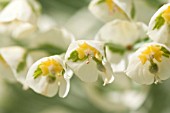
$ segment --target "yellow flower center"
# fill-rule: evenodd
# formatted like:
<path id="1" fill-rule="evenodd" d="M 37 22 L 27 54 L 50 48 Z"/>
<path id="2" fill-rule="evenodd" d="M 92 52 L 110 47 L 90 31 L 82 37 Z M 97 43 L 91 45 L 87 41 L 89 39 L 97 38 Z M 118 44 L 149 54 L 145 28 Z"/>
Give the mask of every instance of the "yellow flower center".
<path id="1" fill-rule="evenodd" d="M 53 59 L 49 59 L 46 61 L 42 62 L 39 66 L 39 67 L 42 71 L 42 75 L 45 75 L 43 76 L 50 74 L 55 75 L 59 75 L 57 76 L 62 75 L 63 68 L 59 62 Z"/>
<path id="2" fill-rule="evenodd" d="M 79 47 L 75 50 L 79 53 L 78 54 L 79 59 L 82 59 L 87 56 L 93 56 L 97 58 L 98 59 L 102 58 L 101 57 L 101 55 L 99 51 L 93 47 L 89 45 L 85 42 L 83 44 L 79 45 Z"/>
<path id="3" fill-rule="evenodd" d="M 166 22 L 170 23 L 170 5 L 162 14 L 162 16 Z"/>
<path id="4" fill-rule="evenodd" d="M 109 11 L 111 11 L 112 12 L 114 8 L 114 4 L 115 5 L 113 1 L 114 0 L 106 0 L 107 5 L 109 9 Z"/>
<path id="5" fill-rule="evenodd" d="M 118 12 L 122 14 L 128 18 L 128 15 L 115 3 L 114 0 L 105 0 L 107 5 L 110 12 L 111 13 L 113 13 Z"/>
<path id="6" fill-rule="evenodd" d="M 150 45 L 152 46 L 148 46 L 146 50 L 142 52 L 139 56 L 140 60 L 142 63 L 143 64 L 145 64 L 148 59 L 149 61 L 155 59 L 159 62 L 163 61 L 162 60 L 162 57 L 161 59 L 163 52 L 162 50 L 161 52 L 161 47 L 160 46 L 156 46 Z"/>

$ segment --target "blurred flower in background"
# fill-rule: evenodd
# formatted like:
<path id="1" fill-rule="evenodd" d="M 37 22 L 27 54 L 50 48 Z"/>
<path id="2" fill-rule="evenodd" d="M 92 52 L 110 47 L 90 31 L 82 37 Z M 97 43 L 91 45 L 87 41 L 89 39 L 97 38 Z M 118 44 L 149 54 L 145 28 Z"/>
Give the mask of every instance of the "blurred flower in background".
<path id="1" fill-rule="evenodd" d="M 6 32 L 7 34 L 8 32 L 11 37 L 16 38 L 24 37 L 28 35 L 34 31 L 35 31 L 36 27 L 36 25 L 37 19 L 40 14 L 41 10 L 40 4 L 37 1 L 33 0 L 12 0 L 1 10 L 0 17 L 0 30 L 2 33 Z"/>
<path id="2" fill-rule="evenodd" d="M 168 24 L 169 14 L 168 5 L 161 6 L 169 0 L 80 0 L 0 0 L 0 88 L 0 113 L 88 113 L 169 113 L 170 95 L 169 87 L 170 83 L 168 70 L 169 56 L 169 50 L 164 44 L 168 45 L 169 30 Z M 147 64 L 152 60 L 157 63 L 161 70 L 157 71 L 161 80 L 163 75 L 167 74 L 165 81 L 156 85 L 141 85 L 156 82 L 155 76 L 150 78 L 149 74 L 145 74 L 148 69 Z M 45 87 L 44 81 L 47 82 L 46 78 L 51 74 L 55 75 L 59 68 L 63 69 L 61 73 L 62 80 L 66 80 L 63 87 L 63 81 L 57 81 L 50 79 L 56 81 L 51 90 L 46 90 L 48 93 L 44 94 L 43 90 L 49 88 Z M 31 89 L 23 90 L 21 83 L 25 85 L 25 79 L 29 69 L 28 78 L 32 78 L 29 85 Z M 153 41 L 163 43 L 153 47 L 144 46 L 143 44 Z M 38 74 L 38 78 L 34 79 L 34 73 L 37 67 L 41 67 L 41 74 L 43 75 Z M 49 60 L 56 57 L 52 55 L 65 55 L 62 53 L 66 53 L 65 57 L 57 58 L 55 60 Z M 162 24 L 162 28 L 157 29 L 160 25 L 160 18 L 163 18 L 166 22 Z M 54 96 L 59 88 L 58 94 L 65 99 Z M 165 34 L 167 40 L 162 42 L 162 38 Z M 157 22 L 156 29 L 153 29 L 153 23 Z M 73 50 L 78 51 L 78 55 L 72 54 Z M 82 61 L 85 69 L 81 70 Z M 52 96 L 50 99 L 42 95 Z M 112 76 L 106 76 L 107 71 Z M 71 75 L 66 76 L 67 70 Z M 41 96 L 34 92 L 43 93 Z M 72 55 L 72 62 L 68 59 Z M 102 46 L 97 42 L 101 40 Z M 135 67 L 135 64 L 140 64 L 140 66 Z M 155 67 L 149 71 L 155 71 Z M 53 76 L 58 80 L 59 76 Z M 94 41 L 89 43 L 89 39 Z M 83 39 L 85 43 L 80 43 Z M 98 77 L 99 72 L 102 76 Z M 149 30 L 146 28 L 149 24 Z M 42 81 L 37 82 L 40 78 Z M 102 85 L 104 80 L 105 86 Z M 56 61 L 62 65 L 61 67 Z M 70 87 L 66 87 L 69 83 Z M 76 55 L 76 62 L 74 61 Z M 140 78 L 144 77 L 146 80 Z M 106 71 L 105 68 L 110 70 Z M 103 71 L 105 74 L 101 74 Z M 73 70 L 74 75 L 72 75 Z M 96 81 L 97 76 L 98 80 Z"/>

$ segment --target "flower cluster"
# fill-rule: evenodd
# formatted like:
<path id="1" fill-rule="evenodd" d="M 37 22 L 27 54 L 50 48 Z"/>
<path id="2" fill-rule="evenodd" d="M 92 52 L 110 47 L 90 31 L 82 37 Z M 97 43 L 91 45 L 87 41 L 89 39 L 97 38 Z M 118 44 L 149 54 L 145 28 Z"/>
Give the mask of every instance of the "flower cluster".
<path id="1" fill-rule="evenodd" d="M 23 85 L 25 89 L 30 88 L 40 94 L 50 97 L 54 96 L 58 92 L 60 97 L 66 97 L 70 89 L 70 79 L 75 75 L 81 80 L 89 83 L 97 81 L 99 75 L 104 81 L 103 85 L 109 84 L 114 81 L 114 77 L 121 73 L 129 77 L 136 82 L 140 84 L 146 84 L 148 85 L 153 83 L 158 84 L 170 77 L 170 72 L 168 66 L 170 63 L 170 48 L 169 50 L 170 42 L 169 38 L 170 36 L 170 3 L 163 6 L 154 14 L 150 21 L 149 26 L 141 22 L 137 22 L 133 20 L 135 17 L 135 8 L 133 0 L 92 0 L 89 6 L 89 11 L 106 24 L 97 32 L 98 33 L 94 36 L 94 40 L 75 40 L 74 35 L 62 27 L 52 26 L 49 25 L 49 29 L 43 29 L 43 24 L 46 22 L 40 22 L 42 17 L 40 9 L 41 7 L 37 0 L 11 0 L 0 12 L 0 30 L 1 34 L 6 34 L 12 42 L 8 45 L 16 45 L 14 46 L 0 48 L 0 76 L 6 80 L 13 82 L 18 81 Z"/>

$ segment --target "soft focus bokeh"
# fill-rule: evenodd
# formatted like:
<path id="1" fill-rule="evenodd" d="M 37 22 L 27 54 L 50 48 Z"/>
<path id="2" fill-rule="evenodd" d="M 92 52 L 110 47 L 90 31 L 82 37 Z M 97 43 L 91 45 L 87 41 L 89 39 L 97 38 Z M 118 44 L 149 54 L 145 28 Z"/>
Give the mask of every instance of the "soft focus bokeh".
<path id="1" fill-rule="evenodd" d="M 63 99 L 57 96 L 50 98 L 37 94 L 31 90 L 24 91 L 19 83 L 18 84 L 14 84 L 1 80 L 0 81 L 0 113 L 170 113 L 170 80 L 167 80 L 162 83 L 158 85 L 145 86 L 137 84 L 133 82 L 127 77 L 120 73 L 119 73 L 114 82 L 111 84 L 104 86 L 100 80 L 93 84 L 89 83 L 85 83 L 79 80 L 74 75 L 71 81 L 71 89 L 67 97 Z M 49 21 L 50 16 L 50 25 L 55 27 L 55 25 L 64 27 L 75 35 L 76 39 L 93 39 L 95 35 L 102 25 L 104 24 L 93 16 L 88 9 L 88 5 L 91 0 L 39 0 L 42 6 L 43 19 Z M 156 10 L 166 2 L 166 0 L 134 0 L 136 9 L 136 16 L 135 20 L 139 20 L 148 24 L 151 17 L 156 11 Z M 0 47 L 4 46 L 11 41 L 6 39 L 2 36 L 0 40 L 2 44 Z M 44 25 L 44 29 L 48 29 L 49 27 Z"/>

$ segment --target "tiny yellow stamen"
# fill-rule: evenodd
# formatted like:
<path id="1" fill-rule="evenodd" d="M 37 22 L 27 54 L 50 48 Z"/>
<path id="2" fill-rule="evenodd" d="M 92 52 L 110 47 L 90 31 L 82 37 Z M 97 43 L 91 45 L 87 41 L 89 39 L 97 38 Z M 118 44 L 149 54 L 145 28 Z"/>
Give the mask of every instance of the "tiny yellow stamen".
<path id="1" fill-rule="evenodd" d="M 146 60 L 147 62 L 147 57 L 145 55 L 141 54 L 139 57 L 141 62 L 143 63 L 141 64 L 145 64 Z"/>
<path id="2" fill-rule="evenodd" d="M 162 60 L 162 57 L 161 59 L 163 52 L 162 50 L 161 52 L 161 47 L 160 46 L 156 46 L 150 45 L 152 46 L 148 46 L 146 50 L 144 51 L 138 56 L 140 60 L 142 63 L 143 64 L 145 64 L 147 60 L 151 60 L 155 59 L 159 62 L 163 61 Z"/>
<path id="3" fill-rule="evenodd" d="M 46 76 L 47 75 L 51 73 L 54 74 L 61 75 L 61 74 L 63 70 L 63 68 L 59 62 L 53 59 L 49 59 L 46 61 L 42 62 L 39 66 L 39 67 L 42 71 L 42 75 Z"/>
<path id="4" fill-rule="evenodd" d="M 83 59 L 85 56 L 84 49 L 80 47 L 78 48 L 77 49 L 78 53 L 79 57 L 78 55 L 79 59 Z"/>
<path id="5" fill-rule="evenodd" d="M 101 56 L 99 51 L 93 47 L 89 45 L 85 42 L 83 44 L 79 45 L 79 47 L 75 50 L 79 53 L 78 54 L 79 59 L 82 59 L 86 56 L 93 56 L 97 58 L 99 58 L 99 56 Z"/>
<path id="6" fill-rule="evenodd" d="M 110 12 L 112 12 L 114 8 L 114 4 L 113 0 L 106 0 L 106 2 Z"/>
<path id="7" fill-rule="evenodd" d="M 170 23 L 170 6 L 163 12 L 162 16 L 166 22 Z"/>

